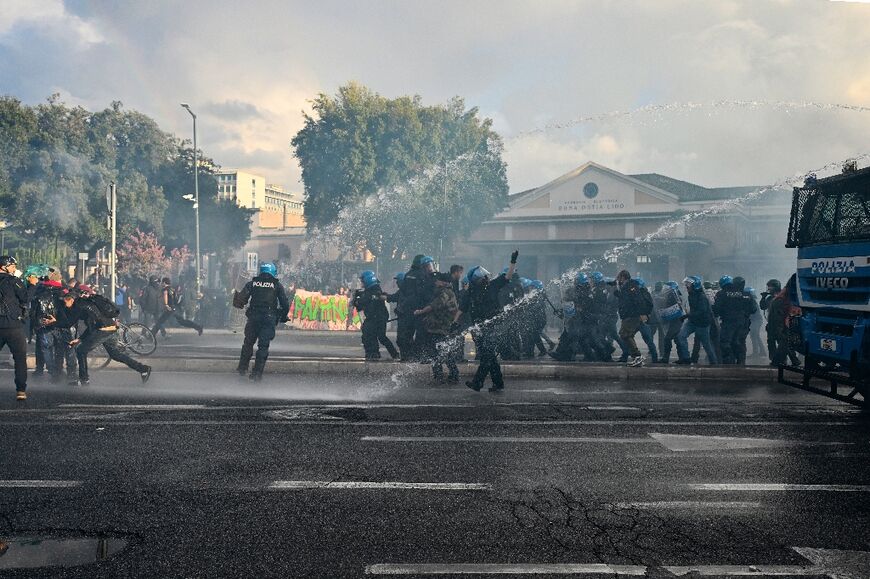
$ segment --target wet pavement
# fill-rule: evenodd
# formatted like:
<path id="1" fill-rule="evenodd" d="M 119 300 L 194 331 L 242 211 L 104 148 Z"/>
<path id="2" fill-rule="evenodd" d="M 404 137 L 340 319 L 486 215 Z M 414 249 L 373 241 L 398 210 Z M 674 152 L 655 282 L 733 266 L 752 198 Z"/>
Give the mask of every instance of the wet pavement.
<path id="1" fill-rule="evenodd" d="M 502 575 L 595 577 L 632 576 L 661 577 L 870 577 L 870 415 L 855 408 L 772 384 L 674 382 L 634 384 L 615 381 L 511 381 L 505 394 L 478 393 L 399 375 L 374 380 L 324 376 L 269 376 L 259 385 L 232 376 L 159 373 L 144 387 L 133 372 L 95 372 L 91 387 L 74 389 L 33 381 L 27 403 L 14 402 L 11 384 L 0 402 L 0 435 L 8 442 L 0 474 L 0 539 L 10 546 L 0 558 L 0 575 L 18 577 L 313 577 Z"/>

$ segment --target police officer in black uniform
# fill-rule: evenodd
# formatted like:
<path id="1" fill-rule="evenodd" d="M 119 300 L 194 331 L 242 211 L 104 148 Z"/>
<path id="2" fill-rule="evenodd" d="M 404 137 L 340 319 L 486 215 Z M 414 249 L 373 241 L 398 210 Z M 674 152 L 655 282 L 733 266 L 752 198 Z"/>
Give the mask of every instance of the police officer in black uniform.
<path id="1" fill-rule="evenodd" d="M 260 267 L 260 274 L 247 283 L 241 292 L 236 293 L 232 301 L 234 306 L 241 309 L 248 305 L 246 315 L 248 319 L 244 332 L 244 339 L 237 371 L 242 375 L 247 373 L 255 341 L 257 344 L 257 352 L 253 368 L 249 376 L 250 380 L 261 381 L 267 359 L 270 342 L 275 336 L 275 329 L 278 323 L 287 321 L 290 305 L 285 289 L 276 277 L 277 269 L 273 263 L 263 263 Z"/>
<path id="2" fill-rule="evenodd" d="M 24 327 L 30 301 L 30 297 L 24 283 L 15 274 L 17 267 L 17 262 L 13 256 L 0 256 L 0 350 L 4 346 L 8 346 L 13 357 L 15 372 L 16 400 L 26 400 L 27 372 L 26 355 L 26 337 Z"/>
<path id="3" fill-rule="evenodd" d="M 464 297 L 456 316 L 457 320 L 466 312 L 475 326 L 471 332 L 477 348 L 479 365 L 473 380 L 466 382 L 466 386 L 475 391 L 480 391 L 487 376 L 491 376 L 492 382 L 491 392 L 501 392 L 504 388 L 504 382 L 498 358 L 497 350 L 501 320 L 494 320 L 502 311 L 499 305 L 498 297 L 499 291 L 508 285 L 516 267 L 518 251 L 513 251 L 508 272 L 490 281 L 489 272 L 479 266 L 469 269 L 469 289 Z"/>
<path id="4" fill-rule="evenodd" d="M 720 336 L 720 344 L 723 364 L 732 364 L 745 365 L 746 351 L 746 341 L 750 328 L 750 317 L 758 308 L 757 303 L 751 293 L 745 290 L 745 280 L 741 277 L 722 276 L 720 280 L 720 289 L 715 298 L 712 308 L 715 315 L 721 319 Z"/>

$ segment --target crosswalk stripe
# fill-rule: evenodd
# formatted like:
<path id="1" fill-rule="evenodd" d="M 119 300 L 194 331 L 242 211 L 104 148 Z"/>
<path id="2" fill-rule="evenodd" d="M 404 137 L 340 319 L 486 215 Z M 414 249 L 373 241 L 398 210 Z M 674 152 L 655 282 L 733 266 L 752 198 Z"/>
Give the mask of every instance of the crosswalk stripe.
<path id="1" fill-rule="evenodd" d="M 374 481 L 305 481 L 284 480 L 275 481 L 268 485 L 269 490 L 290 490 L 323 489 L 331 490 L 340 489 L 384 489 L 407 490 L 438 490 L 461 491 L 465 490 L 486 491 L 492 490 L 492 485 L 485 483 L 457 483 L 435 482 L 413 482 L 391 481 L 378 482 Z"/>
<path id="2" fill-rule="evenodd" d="M 558 574 L 628 576 L 644 576 L 647 570 L 646 566 L 630 565 L 584 564 L 559 563 L 555 564 L 535 563 L 526 564 L 494 563 L 483 564 L 477 563 L 461 563 L 447 564 L 374 564 L 366 567 L 365 573 L 369 575 L 460 575 L 483 574 L 541 575 Z"/>
<path id="3" fill-rule="evenodd" d="M 0 480 L 0 488 L 69 488 L 76 487 L 81 485 L 81 481 L 57 480 L 42 480 L 34 479 L 32 480 Z"/>

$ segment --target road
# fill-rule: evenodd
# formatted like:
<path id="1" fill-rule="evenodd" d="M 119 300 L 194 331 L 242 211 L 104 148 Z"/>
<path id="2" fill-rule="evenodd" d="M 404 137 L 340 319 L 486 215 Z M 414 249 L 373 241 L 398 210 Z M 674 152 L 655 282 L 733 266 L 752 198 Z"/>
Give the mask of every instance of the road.
<path id="1" fill-rule="evenodd" d="M 132 371 L 95 372 L 91 387 L 74 389 L 34 381 L 26 404 L 14 402 L 11 384 L 0 400 L 0 435 L 6 444 L 0 475 L 0 535 L 9 547 L 0 564 L 3 577 L 272 577 L 451 576 L 477 571 L 477 576 L 666 577 L 870 577 L 870 416 L 854 408 L 779 386 L 730 383 L 511 382 L 503 395 L 388 378 L 372 383 L 327 376 L 270 376 L 258 386 L 229 375 L 156 374 L 144 388 Z M 66 566 L 9 569 L 53 562 Z M 10 372 L 2 371 L 0 379 L 10 385 Z"/>

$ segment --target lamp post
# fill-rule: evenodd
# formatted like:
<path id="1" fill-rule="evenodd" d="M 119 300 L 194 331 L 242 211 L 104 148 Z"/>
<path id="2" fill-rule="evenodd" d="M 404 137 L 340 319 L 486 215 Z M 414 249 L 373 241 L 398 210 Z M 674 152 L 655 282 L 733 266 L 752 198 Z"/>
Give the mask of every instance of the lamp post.
<path id="1" fill-rule="evenodd" d="M 196 116 L 187 103 L 181 103 L 181 106 L 191 115 L 193 122 L 193 139 L 195 191 L 193 201 L 194 201 L 195 221 L 195 266 L 196 288 L 197 296 L 201 295 L 200 266 L 200 232 L 199 209 L 198 174 L 198 151 L 197 147 Z"/>

